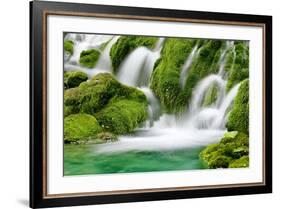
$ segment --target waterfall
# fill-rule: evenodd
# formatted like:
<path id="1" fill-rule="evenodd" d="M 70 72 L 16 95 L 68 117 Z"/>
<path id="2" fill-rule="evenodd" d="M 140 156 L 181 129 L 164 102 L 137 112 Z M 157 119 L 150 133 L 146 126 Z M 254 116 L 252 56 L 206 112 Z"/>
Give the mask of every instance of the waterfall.
<path id="1" fill-rule="evenodd" d="M 234 41 L 226 41 L 226 45 L 222 53 L 221 54 L 219 61 L 219 70 L 218 74 L 223 77 L 226 75 L 224 75 L 225 73 L 224 69 L 226 62 L 226 55 L 228 50 L 234 46 Z"/>
<path id="2" fill-rule="evenodd" d="M 210 74 L 199 81 L 193 89 L 191 98 L 186 112 L 180 115 L 163 113 L 160 102 L 157 97 L 149 86 L 150 79 L 155 62 L 160 56 L 164 38 L 159 38 L 154 48 L 150 49 L 141 46 L 133 50 L 122 62 L 117 72 L 116 77 L 121 83 L 138 88 L 144 93 L 148 101 L 148 118 L 141 128 L 137 128 L 134 132 L 124 136 L 118 136 L 119 141 L 96 145 L 97 152 L 123 152 L 131 150 L 161 150 L 182 149 L 190 147 L 203 146 L 218 142 L 225 132 L 225 123 L 229 112 L 239 88 L 239 83 L 228 92 L 226 92 L 227 75 L 224 68 L 226 63 L 227 53 L 231 51 L 234 60 L 231 67 L 233 67 L 236 57 L 234 41 L 226 41 L 226 45 L 222 50 L 217 64 L 219 69 L 217 74 Z M 74 52 L 72 56 L 65 57 L 64 66 L 64 70 L 68 71 L 75 70 L 80 70 L 88 74 L 89 78 L 101 72 L 106 72 L 113 73 L 110 57 L 110 50 L 114 43 L 118 40 L 119 36 L 111 36 L 80 34 L 69 33 L 65 36 L 65 40 L 72 40 L 74 43 Z M 102 52 L 95 67 L 91 69 L 79 65 L 80 51 L 94 48 Z M 190 67 L 200 52 L 200 45 L 195 45 L 187 57 L 181 71 L 179 82 L 183 91 Z M 204 100 L 209 89 L 215 87 L 217 100 L 207 107 L 203 105 Z M 100 46 L 108 41 L 104 49 L 100 50 Z"/>
<path id="3" fill-rule="evenodd" d="M 110 40 L 101 54 L 99 59 L 95 67 L 95 68 L 100 70 L 104 70 L 108 72 L 112 72 L 112 68 L 111 64 L 110 53 L 111 48 L 116 41 L 117 41 L 120 36 L 116 36 Z"/>
<path id="4" fill-rule="evenodd" d="M 226 119 L 227 111 L 233 102 L 236 95 L 238 91 L 240 85 L 238 84 L 232 88 L 224 99 L 221 105 L 219 106 L 218 113 L 211 127 L 214 128 L 223 128 L 225 124 Z"/>
<path id="5" fill-rule="evenodd" d="M 70 56 L 64 56 L 64 70 L 67 71 L 79 70 L 84 72 L 88 74 L 89 78 L 96 74 L 100 72 L 110 72 L 112 68 L 107 66 L 109 65 L 110 67 L 110 61 L 109 52 L 112 45 L 117 41 L 118 37 L 118 36 L 105 35 L 83 34 L 68 33 L 65 37 L 64 40 L 69 40 L 73 41 L 74 51 L 73 49 L 73 54 Z M 100 65 L 99 69 L 95 70 L 84 67 L 80 65 L 79 61 L 81 52 L 84 50 L 88 50 L 89 49 L 95 49 L 99 51 L 101 52 L 101 56 L 100 55 L 101 60 L 98 61 L 97 66 Z M 107 44 L 108 48 L 107 46 L 102 53 L 99 46 L 109 41 L 111 41 Z M 107 64 L 105 65 L 101 65 L 106 62 Z"/>
<path id="6" fill-rule="evenodd" d="M 129 54 L 126 59 L 122 62 L 117 75 L 118 80 L 123 83 L 132 86 L 148 86 L 151 74 L 152 73 L 154 64 L 156 61 L 160 56 L 160 52 L 162 48 L 162 44 L 164 40 L 164 38 L 159 38 L 158 42 L 156 44 L 155 49 L 151 50 L 145 47 L 139 47 Z"/>
<path id="7" fill-rule="evenodd" d="M 187 58 L 182 68 L 180 76 L 180 84 L 181 88 L 184 88 L 187 76 L 188 71 L 194 59 L 195 58 L 196 58 L 200 51 L 200 49 L 198 49 L 198 44 L 196 44 Z"/>
<path id="8" fill-rule="evenodd" d="M 160 102 L 159 101 L 155 96 L 151 89 L 147 87 L 140 87 L 142 88 L 138 88 L 146 95 L 148 102 L 148 114 L 149 118 L 147 122 L 149 127 L 153 126 L 154 121 L 157 121 L 159 119 L 161 112 Z"/>

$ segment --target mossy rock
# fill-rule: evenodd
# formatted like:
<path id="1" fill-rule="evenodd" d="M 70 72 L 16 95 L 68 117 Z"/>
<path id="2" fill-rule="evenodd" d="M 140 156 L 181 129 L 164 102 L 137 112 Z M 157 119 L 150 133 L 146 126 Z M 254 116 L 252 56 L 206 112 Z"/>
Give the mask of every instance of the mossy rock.
<path id="1" fill-rule="evenodd" d="M 66 89 L 76 87 L 80 85 L 80 83 L 81 83 L 88 80 L 88 77 L 86 73 L 79 71 L 67 71 L 69 72 L 64 72 L 64 88 Z"/>
<path id="2" fill-rule="evenodd" d="M 229 165 L 229 168 L 245 168 L 249 167 L 249 156 L 244 156 L 240 158 L 231 162 Z"/>
<path id="3" fill-rule="evenodd" d="M 211 168 L 228 168 L 230 161 L 231 163 L 231 158 L 223 155 L 218 155 L 213 157 L 212 157 L 209 163 L 208 162 L 208 167 Z"/>
<path id="4" fill-rule="evenodd" d="M 161 105 L 167 113 L 176 113 L 185 111 L 192 94 L 192 92 L 197 83 L 203 78 L 212 73 L 216 73 L 219 68 L 218 62 L 221 54 L 225 46 L 225 41 L 213 40 L 205 41 L 201 40 L 180 38 L 166 38 L 161 54 L 161 58 L 155 66 L 152 76 L 151 83 L 151 87 L 156 95 L 160 98 Z M 189 68 L 183 90 L 180 84 L 180 74 L 184 63 L 195 45 L 201 48 L 197 57 L 196 55 Z"/>
<path id="5" fill-rule="evenodd" d="M 247 42 L 245 41 L 235 41 L 235 51 L 228 54 L 225 69 L 228 74 L 227 87 L 227 91 L 228 91 L 237 84 L 246 79 L 249 77 L 249 47 Z M 236 56 L 234 54 L 235 52 Z"/>
<path id="6" fill-rule="evenodd" d="M 100 54 L 100 52 L 98 50 L 94 49 L 88 49 L 90 50 L 85 50 L 81 52 L 79 62 L 82 66 L 84 66 L 88 68 L 93 68 L 96 64 L 99 58 Z"/>
<path id="7" fill-rule="evenodd" d="M 73 115 L 69 115 L 69 116 L 64 118 L 64 142 L 67 143 L 86 143 L 86 142 L 95 138 L 97 134 L 101 132 L 102 130 L 98 122 L 94 116 L 86 114 L 74 114 Z"/>
<path id="8" fill-rule="evenodd" d="M 183 106 L 185 102 L 185 98 L 181 94 L 182 89 L 179 83 L 181 70 L 184 63 L 189 54 L 192 50 L 196 43 L 196 40 L 191 39 L 177 38 L 167 38 L 164 43 L 163 48 L 161 52 L 161 58 L 156 61 L 152 75 L 151 80 L 151 87 L 154 92 L 159 98 L 162 106 L 165 112 L 171 113 L 178 112 Z"/>
<path id="9" fill-rule="evenodd" d="M 73 46 L 74 44 L 72 40 L 65 40 L 64 43 L 64 49 L 65 53 L 69 53 L 67 54 L 72 55 L 73 53 L 74 47 Z"/>
<path id="10" fill-rule="evenodd" d="M 210 168 L 225 168 L 230 167 L 230 165 L 243 157 L 248 157 L 249 153 L 249 139 L 247 135 L 243 133 L 235 131 L 233 132 L 227 132 L 223 137 L 220 142 L 216 144 L 212 144 L 208 146 L 200 153 L 200 157 L 209 169 Z M 238 162 L 234 164 L 238 165 Z"/>
<path id="11" fill-rule="evenodd" d="M 147 119 L 147 109 L 148 103 L 146 97 L 143 92 L 135 88 L 124 85 L 117 81 L 112 74 L 106 73 L 102 73 L 95 76 L 87 82 L 83 82 L 78 87 L 69 89 L 65 91 L 64 100 L 64 112 L 65 116 L 77 113 L 85 113 L 93 115 L 96 117 L 99 123 L 105 131 L 117 134 L 123 134 L 131 131 Z"/>
<path id="12" fill-rule="evenodd" d="M 115 99 L 109 103 L 106 107 L 96 114 L 95 115 L 97 119 L 103 128 L 107 131 L 114 132 L 112 133 L 119 134 L 123 134 L 131 132 L 136 127 L 141 123 L 145 121 L 147 117 L 147 108 L 146 103 L 142 103 L 131 100 L 125 99 Z"/>
<path id="13" fill-rule="evenodd" d="M 242 82 L 240 86 L 237 94 L 234 100 L 234 104 L 232 109 L 229 114 L 226 125 L 228 131 L 233 131 L 233 130 L 241 132 L 248 134 L 249 132 L 249 81 L 247 78 L 246 80 Z"/>
<path id="14" fill-rule="evenodd" d="M 151 49 L 155 46 L 158 39 L 157 37 L 136 36 L 121 36 L 117 41 L 111 48 L 110 53 L 111 60 L 114 72 L 116 72 L 118 68 L 127 55 L 131 52 L 138 47 L 142 46 L 147 47 Z"/>

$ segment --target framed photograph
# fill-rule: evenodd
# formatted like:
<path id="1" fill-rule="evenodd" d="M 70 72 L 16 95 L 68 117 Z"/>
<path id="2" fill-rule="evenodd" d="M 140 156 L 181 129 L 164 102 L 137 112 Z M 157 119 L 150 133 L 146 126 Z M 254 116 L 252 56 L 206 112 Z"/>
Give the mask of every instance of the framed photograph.
<path id="1" fill-rule="evenodd" d="M 191 11 L 52 2 L 36 1 L 30 3 L 30 186 L 30 204 L 31 208 L 160 200 L 248 194 L 269 193 L 272 189 L 272 16 L 267 16 Z"/>

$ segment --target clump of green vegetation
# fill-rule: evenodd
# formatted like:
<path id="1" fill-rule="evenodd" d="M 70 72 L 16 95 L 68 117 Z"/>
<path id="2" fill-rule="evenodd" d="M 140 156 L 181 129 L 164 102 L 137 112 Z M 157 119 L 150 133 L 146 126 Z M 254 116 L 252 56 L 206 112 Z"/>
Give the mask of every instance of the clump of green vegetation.
<path id="1" fill-rule="evenodd" d="M 249 139 L 247 135 L 240 132 L 234 131 L 232 132 L 227 132 L 223 137 L 220 142 L 216 144 L 212 144 L 208 146 L 200 153 L 200 157 L 208 168 L 230 168 L 228 167 L 234 168 L 249 167 Z"/>
<path id="2" fill-rule="evenodd" d="M 90 49 L 88 50 L 84 50 L 81 52 L 79 61 L 81 65 L 86 67 L 89 68 L 93 68 L 96 64 L 99 58 L 100 54 L 100 52 L 98 50 L 94 49 Z"/>
<path id="3" fill-rule="evenodd" d="M 234 86 L 245 79 L 249 77 L 249 47 L 247 42 L 243 41 L 236 41 L 234 47 L 235 47 L 235 51 L 228 54 L 225 69 L 227 73 L 228 71 L 227 91 L 228 91 Z"/>
<path id="4" fill-rule="evenodd" d="M 140 103 L 132 100 L 124 99 L 117 99 L 112 101 L 111 101 L 106 107 L 96 114 L 95 115 L 97 119 L 103 128 L 107 131 L 114 132 L 112 133 L 118 134 L 122 134 L 130 132 L 141 123 L 145 121 L 147 117 L 147 110 L 146 112 L 147 107 L 145 103 Z"/>
<path id="5" fill-rule="evenodd" d="M 249 132 L 249 80 L 247 79 L 241 83 L 237 94 L 234 100 L 234 104 L 232 109 L 230 113 L 229 114 L 227 121 L 226 126 L 229 131 L 233 131 L 233 130 L 241 132 L 248 134 Z"/>
<path id="6" fill-rule="evenodd" d="M 157 37 L 134 36 L 121 36 L 117 41 L 111 48 L 110 53 L 111 60 L 114 72 L 115 71 L 116 72 L 121 63 L 129 53 L 138 47 L 141 46 L 147 47 L 153 49 L 158 39 Z"/>
<path id="7" fill-rule="evenodd" d="M 73 50 L 73 44 L 74 44 L 72 40 L 65 40 L 64 43 L 64 51 L 69 54 L 72 55 L 73 53 L 74 48 Z"/>
<path id="8" fill-rule="evenodd" d="M 67 143 L 84 143 L 95 138 L 97 134 L 101 132 L 102 130 L 98 122 L 94 116 L 86 114 L 74 114 L 68 116 L 64 118 L 64 142 Z"/>
<path id="9" fill-rule="evenodd" d="M 75 87 L 79 86 L 79 84 L 89 79 L 88 78 L 88 77 L 86 73 L 79 71 L 67 71 L 69 72 L 64 72 L 64 88 L 66 89 Z"/>
<path id="10" fill-rule="evenodd" d="M 161 53 L 161 59 L 159 59 L 154 69 L 151 81 L 151 87 L 157 96 L 160 98 L 161 104 L 166 112 L 171 113 L 176 113 L 184 111 L 192 95 L 193 88 L 201 79 L 210 74 L 218 71 L 219 67 L 218 63 L 221 53 L 225 46 L 224 41 L 214 40 L 207 41 L 179 38 L 167 38 Z M 179 83 L 181 70 L 186 59 L 196 44 L 201 48 L 199 55 L 195 57 L 188 71 L 184 89 L 181 88 Z"/>
<path id="11" fill-rule="evenodd" d="M 135 88 L 123 85 L 116 80 L 113 75 L 106 73 L 102 73 L 95 76 L 87 82 L 83 82 L 78 87 L 69 89 L 65 91 L 64 100 L 64 112 L 65 116 L 77 113 L 84 113 L 94 115 L 104 130 L 115 134 L 128 133 L 141 124 L 147 117 L 147 107 L 148 103 L 145 95 L 139 90 Z"/>

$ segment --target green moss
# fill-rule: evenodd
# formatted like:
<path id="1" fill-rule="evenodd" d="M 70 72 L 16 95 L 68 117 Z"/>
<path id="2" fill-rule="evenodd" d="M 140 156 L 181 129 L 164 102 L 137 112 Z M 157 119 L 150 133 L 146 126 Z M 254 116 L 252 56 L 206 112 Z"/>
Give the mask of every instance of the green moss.
<path id="1" fill-rule="evenodd" d="M 64 103 L 66 107 L 71 107 L 70 109 L 76 110 L 83 113 L 92 114 L 96 113 L 100 110 L 108 103 L 110 99 L 116 95 L 119 95 L 119 92 L 122 86 L 111 74 L 107 73 L 102 73 L 104 74 L 99 74 L 95 76 L 87 82 L 81 83 L 79 87 L 66 90 L 64 97 Z M 75 113 L 77 112 L 72 112 Z"/>
<path id="2" fill-rule="evenodd" d="M 88 77 L 86 73 L 79 71 L 67 71 L 69 72 L 64 72 L 64 85 L 65 89 L 71 88 L 79 86 L 79 84 L 89 79 L 88 78 Z"/>
<path id="3" fill-rule="evenodd" d="M 217 155 L 213 157 L 212 157 L 209 163 L 208 162 L 208 167 L 211 168 L 226 168 L 228 167 L 230 162 L 231 162 L 231 158 L 226 156 L 221 155 Z"/>
<path id="4" fill-rule="evenodd" d="M 137 102 L 135 101 L 124 99 L 118 99 L 110 102 L 106 107 L 96 114 L 95 115 L 97 119 L 105 130 L 117 134 L 124 134 L 130 132 L 141 123 L 145 121 L 147 117 L 146 104 Z"/>
<path id="5" fill-rule="evenodd" d="M 93 68 L 97 62 L 99 58 L 100 54 L 100 52 L 94 49 L 89 49 L 91 50 L 85 50 L 81 52 L 79 61 L 81 65 L 86 67 L 89 68 Z"/>
<path id="6" fill-rule="evenodd" d="M 110 53 L 111 60 L 114 72 L 115 70 L 115 73 L 121 63 L 129 53 L 135 49 L 140 46 L 144 46 L 153 49 L 158 39 L 157 37 L 134 36 L 121 36 L 117 41 L 111 48 Z"/>
<path id="7" fill-rule="evenodd" d="M 209 106 L 215 103 L 218 97 L 218 87 L 216 85 L 212 85 L 207 91 L 204 97 L 203 104 L 204 108 L 205 107 Z"/>
<path id="8" fill-rule="evenodd" d="M 217 72 L 219 67 L 218 63 L 221 53 L 225 46 L 225 42 L 216 40 L 205 41 L 201 40 L 178 38 L 167 38 L 161 53 L 161 60 L 159 60 L 153 72 L 151 87 L 155 93 L 160 99 L 162 105 L 167 113 L 181 112 L 185 109 L 192 95 L 193 88 L 201 79 L 210 74 Z M 188 71 L 184 89 L 181 88 L 179 83 L 181 70 L 186 59 L 196 44 L 201 47 L 199 55 L 195 57 Z"/>
<path id="9" fill-rule="evenodd" d="M 187 57 L 196 43 L 196 40 L 191 39 L 175 38 L 166 38 L 163 48 L 161 52 L 161 58 L 156 63 L 152 74 L 151 83 L 151 87 L 156 95 L 160 98 L 161 104 L 165 112 L 178 112 L 180 108 L 182 108 L 185 98 L 180 95 L 182 90 L 179 83 L 181 69 Z"/>
<path id="10" fill-rule="evenodd" d="M 65 116 L 77 113 L 85 113 L 94 115 L 105 130 L 117 134 L 126 133 L 131 131 L 142 123 L 147 117 L 147 107 L 148 103 L 145 95 L 139 90 L 135 88 L 126 86 L 120 83 L 109 73 L 102 73 L 93 77 L 90 81 L 81 83 L 78 87 L 69 89 L 65 91 L 64 100 L 64 109 Z"/>
<path id="11" fill-rule="evenodd" d="M 73 41 L 69 40 L 65 40 L 64 43 L 64 51 L 69 54 L 72 55 L 73 53 L 73 43 L 74 45 Z"/>
<path id="12" fill-rule="evenodd" d="M 67 116 L 69 117 L 64 118 L 64 139 L 65 143 L 74 143 L 85 142 L 96 137 L 96 135 L 102 131 L 102 129 L 94 116 L 86 114 L 76 114 L 72 115 Z"/>
<path id="13" fill-rule="evenodd" d="M 249 167 L 249 156 L 244 156 L 240 158 L 231 162 L 229 165 L 229 168 L 244 168 Z"/>
<path id="14" fill-rule="evenodd" d="M 240 86 L 237 94 L 234 100 L 234 104 L 232 109 L 230 113 L 229 114 L 226 125 L 228 131 L 233 131 L 233 130 L 241 132 L 248 134 L 249 132 L 249 81 L 247 78 L 246 80 L 242 82 Z"/>
<path id="15" fill-rule="evenodd" d="M 232 87 L 245 79 L 249 77 L 249 47 L 247 42 L 243 41 L 236 41 L 235 44 L 235 52 L 233 52 L 228 57 L 226 65 L 226 70 L 228 73 L 227 90 L 229 91 Z M 235 53 L 236 56 L 234 56 L 234 53 Z"/>
<path id="16" fill-rule="evenodd" d="M 229 167 L 233 163 L 237 165 L 238 165 L 237 160 L 241 159 L 242 158 L 248 157 L 249 151 L 249 139 L 247 135 L 243 133 L 234 131 L 236 132 L 227 132 L 223 137 L 220 142 L 216 144 L 212 144 L 208 146 L 200 153 L 200 157 L 205 163 L 208 168 L 225 168 Z M 243 167 L 245 166 L 240 166 Z"/>

